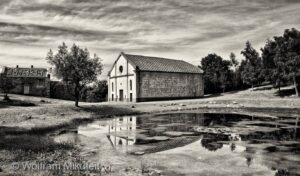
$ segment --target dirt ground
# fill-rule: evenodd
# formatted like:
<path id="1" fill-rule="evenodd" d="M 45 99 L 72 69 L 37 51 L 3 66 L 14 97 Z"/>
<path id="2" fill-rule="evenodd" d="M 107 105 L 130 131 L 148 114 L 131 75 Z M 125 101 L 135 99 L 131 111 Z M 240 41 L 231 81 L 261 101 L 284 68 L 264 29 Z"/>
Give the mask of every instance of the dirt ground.
<path id="1" fill-rule="evenodd" d="M 203 112 L 216 112 L 225 113 L 223 112 L 253 114 L 263 116 L 288 116 L 299 117 L 300 113 L 300 98 L 291 95 L 282 97 L 276 95 L 277 89 L 261 90 L 254 91 L 249 89 L 243 91 L 226 93 L 218 95 L 207 95 L 200 99 L 178 100 L 135 103 L 121 103 L 113 102 L 91 103 L 80 102 L 80 107 L 74 107 L 74 102 L 70 101 L 59 100 L 40 97 L 35 97 L 16 95 L 11 95 L 12 99 L 36 104 L 36 106 L 21 107 L 19 106 L 0 106 L 0 138 L 1 136 L 1 131 L 7 134 L 30 134 L 41 133 L 65 127 L 73 124 L 80 123 L 80 120 L 85 120 L 107 118 L 119 115 L 139 114 L 148 113 L 158 113 L 174 111 L 196 110 Z M 69 159 L 74 160 L 83 155 L 80 152 L 80 146 L 75 146 L 74 149 L 66 150 L 60 149 L 55 152 L 48 152 L 41 154 L 37 154 L 33 155 L 22 152 L 15 156 L 16 151 L 0 150 L 0 172 L 10 175 L 15 172 L 10 168 L 12 161 L 14 163 L 17 157 L 19 163 L 25 160 L 34 161 L 41 161 L 37 158 L 44 158 L 45 162 L 53 162 L 52 159 L 55 158 L 56 162 L 62 162 Z M 139 175 L 139 173 L 144 167 L 137 158 L 120 155 L 118 155 L 112 150 L 107 148 L 103 148 L 104 154 L 106 159 L 102 162 L 107 162 L 113 158 L 118 164 L 119 173 L 125 170 L 128 175 Z M 21 173 L 21 174 L 32 175 L 32 172 Z M 125 168 L 124 165 L 132 165 Z M 145 158 L 145 162 L 150 161 Z M 18 158 L 22 155 L 23 159 Z M 290 86 L 284 89 L 290 89 Z"/>
<path id="2" fill-rule="evenodd" d="M 242 91 L 226 93 L 218 95 L 207 95 L 200 99 L 179 100 L 151 102 L 131 103 L 108 102 L 96 103 L 89 103 L 81 102 L 79 108 L 74 107 L 74 102 L 62 100 L 16 95 L 11 95 L 12 100 L 13 99 L 31 102 L 38 106 L 22 107 L 14 106 L 0 107 L 0 126 L 5 127 L 17 127 L 29 129 L 63 125 L 70 122 L 74 119 L 99 118 L 112 116 L 116 115 L 148 113 L 155 113 L 173 111 L 194 110 L 198 110 L 206 112 L 230 112 L 257 113 L 267 115 L 281 115 L 298 116 L 300 111 L 300 98 L 292 96 L 280 97 L 276 95 L 277 89 L 253 91 L 251 89 Z M 291 89 L 288 87 L 284 89 Z"/>

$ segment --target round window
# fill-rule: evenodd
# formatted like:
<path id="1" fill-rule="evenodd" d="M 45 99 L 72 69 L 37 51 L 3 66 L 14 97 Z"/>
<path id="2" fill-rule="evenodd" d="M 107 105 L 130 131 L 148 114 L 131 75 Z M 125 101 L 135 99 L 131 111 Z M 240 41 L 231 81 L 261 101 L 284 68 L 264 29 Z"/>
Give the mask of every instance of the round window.
<path id="1" fill-rule="evenodd" d="M 124 72 L 123 71 L 123 66 L 120 66 L 119 69 L 120 73 Z"/>

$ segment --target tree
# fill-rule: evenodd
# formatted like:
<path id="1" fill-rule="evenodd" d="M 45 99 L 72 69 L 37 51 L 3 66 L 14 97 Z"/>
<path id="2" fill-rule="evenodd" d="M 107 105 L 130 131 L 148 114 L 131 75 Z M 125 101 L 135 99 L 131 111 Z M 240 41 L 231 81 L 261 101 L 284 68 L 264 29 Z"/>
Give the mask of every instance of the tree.
<path id="1" fill-rule="evenodd" d="M 278 87 L 279 91 L 280 91 L 281 84 L 285 79 L 284 66 L 284 62 L 282 62 L 279 56 L 278 54 L 277 56 L 278 50 L 278 45 L 277 43 L 282 39 L 275 37 L 275 40 L 267 40 L 267 41 L 264 47 L 261 49 L 262 53 L 262 57 L 263 69 L 262 71 L 265 76 L 265 79 L 273 83 Z"/>
<path id="2" fill-rule="evenodd" d="M 201 68 L 203 69 L 204 73 L 204 79 L 206 91 L 206 93 L 216 93 L 222 91 L 224 92 L 231 84 L 232 73 L 230 69 L 231 62 L 227 60 L 223 60 L 223 58 L 215 54 L 209 54 L 209 55 L 201 59 Z"/>
<path id="3" fill-rule="evenodd" d="M 233 71 L 232 72 L 232 88 L 235 89 L 241 88 L 241 83 L 240 79 L 239 64 L 240 64 L 236 58 L 236 56 L 232 51 L 229 56 L 230 64 Z"/>
<path id="4" fill-rule="evenodd" d="M 9 101 L 10 99 L 8 95 L 9 91 L 14 88 L 14 84 L 13 84 L 11 79 L 7 77 L 3 74 L 1 75 L 0 73 L 0 89 L 3 91 L 4 95 L 4 99 L 5 101 Z"/>
<path id="5" fill-rule="evenodd" d="M 236 55 L 232 52 L 231 52 L 229 57 L 230 59 L 231 65 L 234 69 L 236 72 L 237 67 L 239 64 L 238 60 L 236 59 Z"/>
<path id="6" fill-rule="evenodd" d="M 88 88 L 86 95 L 86 101 L 91 102 L 98 102 L 105 101 L 107 97 L 108 92 L 108 88 L 107 81 L 96 81 L 94 85 Z"/>
<path id="7" fill-rule="evenodd" d="M 252 88 L 257 84 L 261 82 L 263 78 L 261 74 L 260 75 L 261 70 L 262 62 L 261 64 L 261 59 L 259 56 L 258 52 L 254 49 L 249 41 L 248 42 L 247 40 L 245 49 L 242 52 L 241 50 L 241 54 L 243 54 L 245 58 L 245 64 L 242 72 L 241 73 L 242 78 L 243 82 L 247 84 L 252 86 Z"/>
<path id="8" fill-rule="evenodd" d="M 69 87 L 69 92 L 74 96 L 75 100 L 75 106 L 78 107 L 78 104 L 83 88 L 87 85 L 97 80 L 97 76 L 102 73 L 102 64 L 100 58 L 95 54 L 93 58 L 91 58 L 89 52 L 86 48 L 82 49 L 74 43 L 69 52 L 65 43 L 62 43 L 62 45 L 58 46 L 58 51 L 54 56 L 51 48 L 47 55 L 46 59 L 51 65 L 55 66 L 54 72 L 57 77 L 63 81 L 66 82 Z"/>
<path id="9" fill-rule="evenodd" d="M 275 37 L 277 44 L 276 61 L 280 63 L 283 71 L 287 77 L 287 78 L 293 82 L 296 94 L 296 96 L 299 96 L 299 87 L 298 82 L 299 84 L 300 70 L 300 31 L 297 30 L 293 28 L 291 29 L 286 29 L 282 37 Z"/>

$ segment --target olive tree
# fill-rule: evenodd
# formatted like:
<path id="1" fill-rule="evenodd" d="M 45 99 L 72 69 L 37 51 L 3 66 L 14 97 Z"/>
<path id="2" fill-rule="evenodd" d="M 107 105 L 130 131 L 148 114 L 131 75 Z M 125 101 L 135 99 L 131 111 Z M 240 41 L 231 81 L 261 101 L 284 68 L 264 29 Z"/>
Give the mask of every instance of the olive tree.
<path id="1" fill-rule="evenodd" d="M 82 49 L 74 43 L 68 52 L 68 48 L 64 42 L 62 45 L 58 46 L 58 50 L 56 54 L 53 54 L 52 50 L 49 51 L 46 57 L 47 61 L 54 66 L 54 72 L 55 76 L 65 82 L 69 87 L 69 93 L 74 96 L 75 102 L 75 106 L 78 107 L 78 103 L 83 89 L 87 85 L 96 81 L 97 80 L 97 76 L 101 74 L 102 70 L 102 64 L 100 59 L 95 53 L 93 57 L 90 56 L 89 52 L 86 48 Z"/>

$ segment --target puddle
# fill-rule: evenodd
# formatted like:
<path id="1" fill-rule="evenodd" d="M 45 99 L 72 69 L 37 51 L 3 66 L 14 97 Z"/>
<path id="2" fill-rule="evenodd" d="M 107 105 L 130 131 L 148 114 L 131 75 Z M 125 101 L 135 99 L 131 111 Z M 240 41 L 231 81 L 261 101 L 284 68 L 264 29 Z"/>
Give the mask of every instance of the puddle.
<path id="1" fill-rule="evenodd" d="M 82 146 L 86 153 L 87 157 L 96 157 L 103 156 L 104 151 L 112 148 L 117 152 L 128 156 L 160 158 L 157 164 L 165 169 L 167 174 L 174 174 L 174 172 L 183 174 L 196 175 L 200 173 L 206 173 L 203 175 L 224 175 L 237 173 L 247 175 L 300 175 L 300 147 L 298 119 L 294 118 L 280 117 L 275 118 L 250 116 L 246 115 L 232 114 L 214 114 L 192 113 L 173 113 L 169 114 L 162 114 L 118 117 L 111 119 L 95 121 L 91 123 L 82 125 L 75 129 L 69 130 L 65 130 L 60 134 L 54 137 L 56 141 L 71 141 Z M 219 165 L 222 169 L 216 169 Z M 181 167 L 177 166 L 181 163 Z"/>

